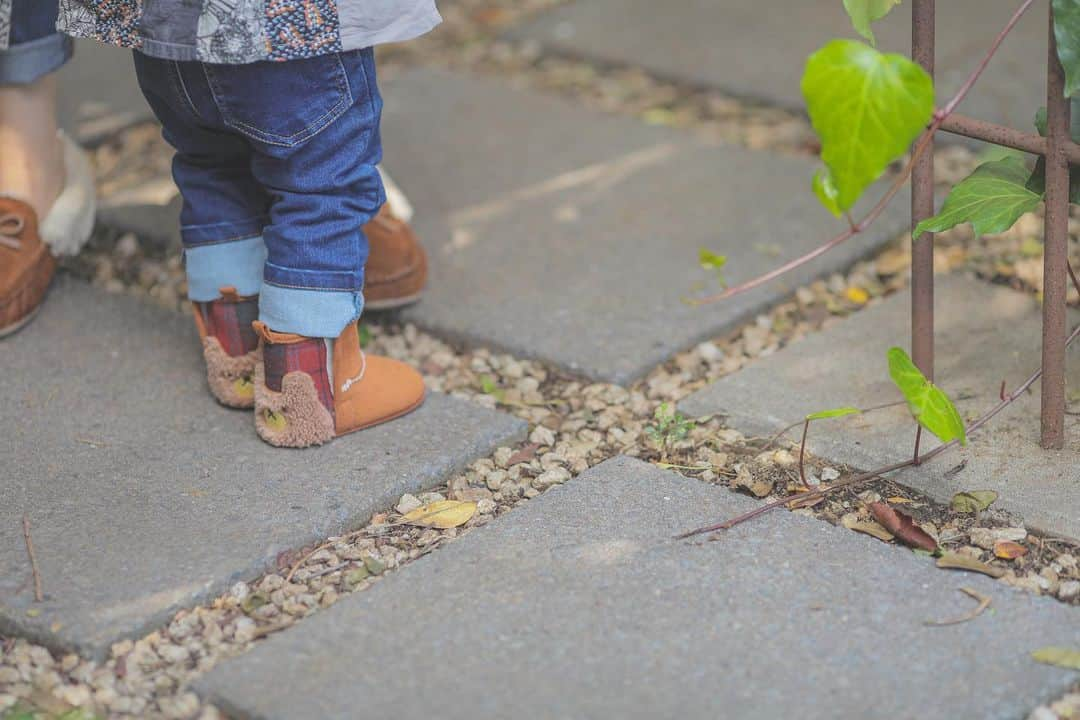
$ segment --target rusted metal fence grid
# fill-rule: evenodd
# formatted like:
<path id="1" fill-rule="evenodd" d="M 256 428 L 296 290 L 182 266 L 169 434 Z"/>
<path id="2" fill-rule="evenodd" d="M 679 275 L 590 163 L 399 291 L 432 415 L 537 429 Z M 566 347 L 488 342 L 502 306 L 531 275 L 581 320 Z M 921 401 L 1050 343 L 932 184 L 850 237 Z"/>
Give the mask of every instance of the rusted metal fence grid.
<path id="1" fill-rule="evenodd" d="M 1080 164 L 1080 146 L 1070 138 L 1070 104 L 1064 93 L 1065 74 L 1057 55 L 1052 13 L 1050 9 L 1047 54 L 1047 125 L 1045 137 L 953 113 L 941 124 L 941 130 L 1044 157 L 1046 169 L 1045 188 L 1044 274 L 1042 348 L 1041 409 L 1041 445 L 1048 449 L 1061 449 L 1064 445 L 1065 389 L 1066 303 L 1068 263 L 1069 164 Z M 911 343 L 913 360 L 928 378 L 933 379 L 934 357 L 934 316 L 933 235 L 927 232 L 912 241 L 912 306 Z M 935 0 L 912 0 L 912 58 L 933 77 L 935 54 Z M 928 149 L 913 165 L 911 179 L 911 203 L 912 227 L 934 214 L 933 138 Z"/>

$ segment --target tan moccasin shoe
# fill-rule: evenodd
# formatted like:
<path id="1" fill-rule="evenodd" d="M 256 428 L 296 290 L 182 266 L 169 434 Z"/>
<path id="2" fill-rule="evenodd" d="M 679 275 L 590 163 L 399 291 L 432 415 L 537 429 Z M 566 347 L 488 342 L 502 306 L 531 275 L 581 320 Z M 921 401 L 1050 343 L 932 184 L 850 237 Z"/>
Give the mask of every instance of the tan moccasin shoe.
<path id="1" fill-rule="evenodd" d="M 64 186 L 43 220 L 39 218 L 32 207 L 23 201 L 0 194 L 0 337 L 11 334 L 25 325 L 34 317 L 45 297 L 56 267 L 55 256 L 74 255 L 85 245 L 92 233 L 96 208 L 94 177 L 86 154 L 78 145 L 61 132 L 57 138 L 63 147 L 65 170 Z"/>
<path id="2" fill-rule="evenodd" d="M 40 236 L 36 214 L 29 204 L 13 198 L 0 197 L 0 338 L 18 330 L 32 319 L 40 307 L 55 273 L 56 263 Z"/>
<path id="3" fill-rule="evenodd" d="M 427 279 L 427 258 L 410 225 L 393 214 L 388 204 L 384 204 L 377 215 L 363 227 L 369 242 L 369 255 L 365 268 L 364 297 L 366 310 L 388 310 L 414 303 L 421 298 Z"/>

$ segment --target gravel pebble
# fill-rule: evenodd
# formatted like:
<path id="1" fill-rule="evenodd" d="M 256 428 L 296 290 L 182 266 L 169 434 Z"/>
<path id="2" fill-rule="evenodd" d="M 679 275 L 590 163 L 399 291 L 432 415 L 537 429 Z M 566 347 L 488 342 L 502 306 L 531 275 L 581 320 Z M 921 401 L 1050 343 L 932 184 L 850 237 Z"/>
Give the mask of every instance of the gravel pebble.
<path id="1" fill-rule="evenodd" d="M 971 529 L 969 536 L 972 543 L 977 546 L 984 549 L 992 550 L 996 542 L 1001 541 L 1006 541 L 1021 542 L 1027 538 L 1027 531 L 1023 528 L 983 528 L 977 527 Z"/>

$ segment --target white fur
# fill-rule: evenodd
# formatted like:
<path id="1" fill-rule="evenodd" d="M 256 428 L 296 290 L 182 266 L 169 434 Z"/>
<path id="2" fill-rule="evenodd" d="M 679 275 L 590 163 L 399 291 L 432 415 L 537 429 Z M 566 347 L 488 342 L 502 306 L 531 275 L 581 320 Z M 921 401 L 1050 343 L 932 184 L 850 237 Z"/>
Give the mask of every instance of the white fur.
<path id="1" fill-rule="evenodd" d="M 378 167 L 383 182 L 388 204 L 393 215 L 399 219 L 407 223 L 411 221 L 414 211 L 412 206 L 402 190 L 392 179 L 382 166 Z"/>
<path id="2" fill-rule="evenodd" d="M 59 138 L 64 147 L 64 159 L 66 172 L 65 187 L 40 225 L 40 235 L 56 256 L 77 254 L 91 236 L 96 212 L 96 193 L 93 173 L 88 160 L 82 148 L 61 131 Z"/>

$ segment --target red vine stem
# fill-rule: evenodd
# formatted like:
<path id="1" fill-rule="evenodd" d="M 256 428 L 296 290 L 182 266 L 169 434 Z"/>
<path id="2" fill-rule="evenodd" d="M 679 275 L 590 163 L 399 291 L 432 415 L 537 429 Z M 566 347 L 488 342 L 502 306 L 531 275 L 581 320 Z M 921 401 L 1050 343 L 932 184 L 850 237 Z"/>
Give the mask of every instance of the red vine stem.
<path id="1" fill-rule="evenodd" d="M 929 461 L 959 443 L 957 439 L 936 447 L 921 455 L 858 475 L 825 488 L 799 493 L 768 503 L 736 517 L 723 522 L 698 528 L 675 536 L 677 540 L 715 531 L 726 530 L 777 508 L 795 503 L 799 504 L 822 497 L 837 490 L 865 483 L 878 478 L 882 475 Z M 974 433 L 1005 408 L 1027 391 L 1042 376 L 1042 367 L 1036 370 L 1019 386 L 1011 393 L 1001 395 L 1000 401 L 966 428 L 966 435 Z M 1065 348 L 1069 347 L 1080 334 L 1080 323 L 1071 332 L 1065 342 Z M 1070 263 L 1067 268 L 1075 289 L 1080 296 L 1080 283 Z"/>
<path id="2" fill-rule="evenodd" d="M 728 288 L 718 294 L 692 300 L 692 304 L 698 305 L 715 303 L 743 293 L 767 283 L 811 261 L 866 230 L 876 220 L 907 181 L 915 163 L 926 151 L 932 139 L 944 121 L 964 99 L 984 71 L 1006 36 L 1035 0 L 1025 0 L 995 38 L 985 55 L 954 96 L 941 108 L 935 111 L 931 123 L 916 142 L 908 163 L 879 200 L 858 223 L 851 223 L 849 214 L 849 228 L 813 250 L 747 282 Z"/>

